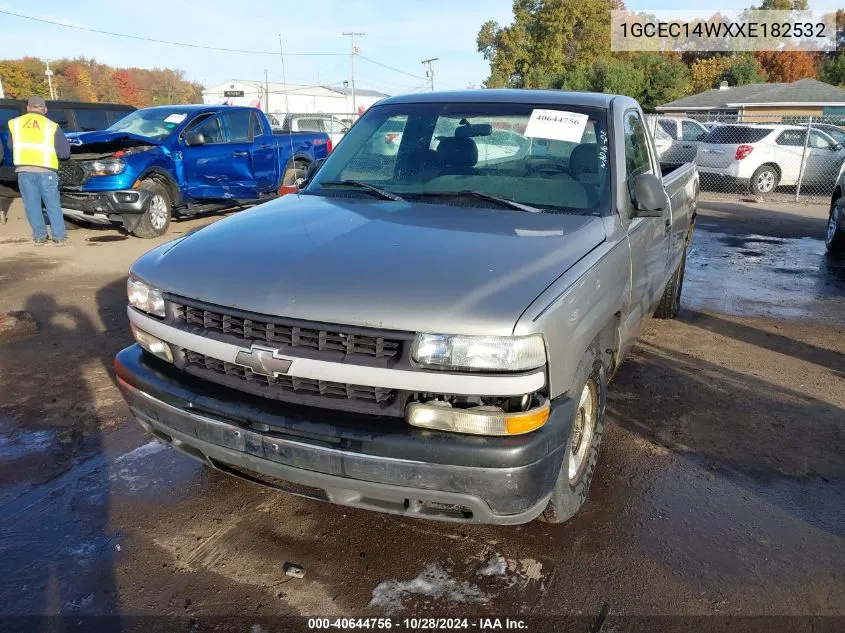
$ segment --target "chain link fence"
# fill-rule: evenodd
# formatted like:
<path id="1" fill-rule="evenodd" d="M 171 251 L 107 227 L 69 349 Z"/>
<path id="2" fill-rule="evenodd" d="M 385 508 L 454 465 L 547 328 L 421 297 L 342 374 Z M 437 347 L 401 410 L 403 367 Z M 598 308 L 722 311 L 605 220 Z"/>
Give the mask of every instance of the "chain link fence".
<path id="1" fill-rule="evenodd" d="M 756 200 L 799 201 L 827 203 L 845 158 L 845 118 L 838 116 L 765 115 L 757 114 L 733 115 L 703 115 L 689 117 L 652 115 L 647 117 L 661 163 L 673 165 L 694 161 L 699 171 L 703 196 L 720 198 L 752 198 Z"/>

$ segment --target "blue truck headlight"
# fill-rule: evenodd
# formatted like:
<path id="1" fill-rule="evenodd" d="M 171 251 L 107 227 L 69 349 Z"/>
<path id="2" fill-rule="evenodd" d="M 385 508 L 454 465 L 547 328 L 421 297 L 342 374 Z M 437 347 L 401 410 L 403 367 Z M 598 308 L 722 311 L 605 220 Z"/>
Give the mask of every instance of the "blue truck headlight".
<path id="1" fill-rule="evenodd" d="M 546 351 L 543 337 L 539 334 L 523 336 L 476 336 L 429 334 L 418 334 L 414 341 L 412 355 L 416 362 L 433 368 L 502 371 L 522 371 L 542 367 L 546 362 Z"/>
<path id="2" fill-rule="evenodd" d="M 165 317 L 165 305 L 162 291 L 130 276 L 127 281 L 127 292 L 129 303 L 134 307 L 146 313 L 160 317 Z"/>
<path id="3" fill-rule="evenodd" d="M 112 158 L 106 158 L 92 161 L 87 161 L 84 165 L 90 176 L 106 176 L 121 174 L 125 169 L 126 164 L 122 159 Z"/>

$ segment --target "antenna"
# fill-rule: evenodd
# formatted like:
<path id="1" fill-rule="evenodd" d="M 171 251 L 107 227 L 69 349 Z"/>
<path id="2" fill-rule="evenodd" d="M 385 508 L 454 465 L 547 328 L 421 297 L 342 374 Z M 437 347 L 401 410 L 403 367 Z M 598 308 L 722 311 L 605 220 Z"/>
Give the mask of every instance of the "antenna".
<path id="1" fill-rule="evenodd" d="M 293 119 L 291 115 L 289 106 L 287 84 L 283 48 L 281 33 L 279 36 L 279 46 L 282 71 L 283 85 L 283 91 L 285 100 L 286 118 L 290 118 L 288 126 L 288 135 L 290 146 L 291 162 L 291 166 L 294 170 L 294 178 L 296 174 L 294 155 L 294 149 L 292 137 L 293 129 Z M 284 181 L 284 172 L 282 175 L 282 185 Z M 297 193 L 299 196 L 299 191 L 297 188 Z M 295 185 L 296 180 L 294 180 Z"/>

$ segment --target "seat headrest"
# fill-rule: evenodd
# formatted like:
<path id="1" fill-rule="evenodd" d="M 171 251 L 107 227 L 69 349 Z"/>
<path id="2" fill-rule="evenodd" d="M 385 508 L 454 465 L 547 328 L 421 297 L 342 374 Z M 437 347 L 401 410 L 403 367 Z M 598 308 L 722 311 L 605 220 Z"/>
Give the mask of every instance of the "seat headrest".
<path id="1" fill-rule="evenodd" d="M 597 144 L 593 143 L 584 143 L 575 147 L 571 153 L 569 165 L 570 170 L 575 173 L 598 173 L 598 161 Z"/>
<path id="2" fill-rule="evenodd" d="M 477 147 L 472 138 L 462 137 L 448 137 L 440 140 L 436 151 L 438 160 L 443 166 L 458 167 L 471 167 L 475 166 L 478 160 L 478 152 Z"/>

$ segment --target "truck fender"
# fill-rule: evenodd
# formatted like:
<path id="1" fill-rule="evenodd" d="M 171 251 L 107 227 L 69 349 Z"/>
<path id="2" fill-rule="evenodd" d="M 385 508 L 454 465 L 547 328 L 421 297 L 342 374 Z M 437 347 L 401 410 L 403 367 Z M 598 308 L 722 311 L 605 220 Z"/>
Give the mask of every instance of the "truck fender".
<path id="1" fill-rule="evenodd" d="M 139 176 L 138 181 L 142 181 L 146 179 L 153 179 L 165 186 L 168 190 L 174 207 L 178 207 L 184 204 L 182 193 L 178 184 L 171 173 L 160 167 L 151 167 L 143 172 L 141 176 Z"/>

